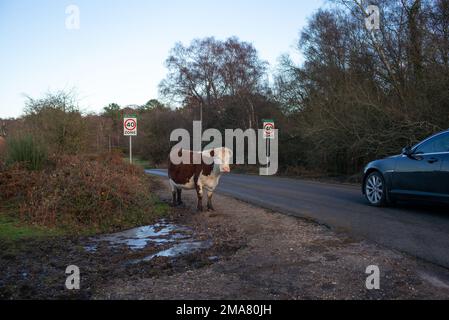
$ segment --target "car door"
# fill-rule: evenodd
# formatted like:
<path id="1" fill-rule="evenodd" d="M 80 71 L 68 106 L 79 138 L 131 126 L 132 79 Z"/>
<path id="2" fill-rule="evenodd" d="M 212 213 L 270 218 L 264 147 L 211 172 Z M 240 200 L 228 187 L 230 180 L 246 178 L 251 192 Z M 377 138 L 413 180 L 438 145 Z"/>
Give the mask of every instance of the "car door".
<path id="1" fill-rule="evenodd" d="M 440 193 L 441 193 L 444 200 L 449 201 L 449 152 L 447 152 L 444 156 L 443 164 L 441 170 L 439 179 L 441 187 Z"/>
<path id="2" fill-rule="evenodd" d="M 449 133 L 443 133 L 430 138 L 419 144 L 413 148 L 413 154 L 409 156 L 403 155 L 397 159 L 392 181 L 392 193 L 416 196 L 438 196 L 444 189 L 447 183 L 443 181 L 442 168 L 449 149 Z"/>
<path id="3" fill-rule="evenodd" d="M 442 164 L 440 172 L 437 175 L 436 180 L 439 197 L 443 198 L 443 200 L 449 200 L 449 133 L 446 134 L 444 139 L 439 140 L 439 144 L 437 147 L 438 150 L 442 150 L 439 155 L 442 159 Z"/>

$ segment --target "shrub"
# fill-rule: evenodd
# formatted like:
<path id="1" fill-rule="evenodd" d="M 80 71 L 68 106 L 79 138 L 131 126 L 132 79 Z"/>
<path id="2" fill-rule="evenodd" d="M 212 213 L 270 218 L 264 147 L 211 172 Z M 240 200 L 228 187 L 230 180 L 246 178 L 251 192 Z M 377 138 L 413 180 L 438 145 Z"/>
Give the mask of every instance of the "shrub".
<path id="1" fill-rule="evenodd" d="M 41 170 L 44 164 L 47 159 L 47 153 L 44 147 L 33 139 L 31 136 L 26 136 L 20 138 L 12 139 L 8 141 L 7 164 L 10 165 L 17 163 L 23 164 L 27 169 L 32 170 Z"/>
<path id="2" fill-rule="evenodd" d="M 6 201 L 11 202 L 18 202 L 25 201 L 29 190 L 37 183 L 38 178 L 41 174 L 37 171 L 30 171 L 25 168 L 22 163 L 17 163 L 9 166 L 3 165 L 0 168 L 0 199 L 3 203 L 2 202 L 3 207 L 6 203 Z"/>
<path id="3" fill-rule="evenodd" d="M 31 183 L 28 170 L 14 167 L 14 172 L 0 173 L 0 187 L 12 190 L 14 185 L 23 187 L 21 192 L 25 193 L 19 203 L 19 216 L 22 221 L 32 225 L 61 228 L 70 232 L 79 234 L 95 232 L 110 232 L 125 228 L 151 223 L 163 213 L 157 206 L 157 201 L 150 191 L 151 181 L 140 168 L 125 163 L 119 154 L 98 156 L 62 156 L 55 159 L 51 159 L 54 166 L 39 172 L 35 172 Z M 29 185 L 24 187 L 23 180 Z"/>
<path id="4" fill-rule="evenodd" d="M 24 122 L 25 128 L 45 141 L 45 145 L 50 153 L 63 154 L 78 154 L 84 151 L 88 147 L 87 124 L 87 120 L 83 116 L 77 105 L 76 97 L 73 92 L 58 91 L 58 92 L 48 94 L 44 97 L 39 99 L 28 98 L 26 102 Z"/>
<path id="5" fill-rule="evenodd" d="M 124 226 L 145 222 L 146 218 L 151 218 L 151 211 L 153 200 L 149 191 L 149 184 L 145 176 L 137 168 L 125 164 L 119 156 L 96 159 L 85 159 L 77 157 L 62 157 L 56 164 L 56 168 L 43 187 L 40 184 L 38 189 L 31 192 L 29 197 L 30 201 L 27 205 L 22 207 L 22 211 L 28 219 L 43 225 L 56 225 L 69 226 L 77 228 L 89 227 L 98 230 L 112 230 Z"/>

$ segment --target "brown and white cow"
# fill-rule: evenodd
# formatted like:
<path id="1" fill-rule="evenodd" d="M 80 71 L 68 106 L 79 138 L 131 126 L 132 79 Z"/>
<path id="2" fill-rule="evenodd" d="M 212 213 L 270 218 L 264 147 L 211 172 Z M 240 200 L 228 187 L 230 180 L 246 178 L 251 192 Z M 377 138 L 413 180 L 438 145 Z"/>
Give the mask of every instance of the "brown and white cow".
<path id="1" fill-rule="evenodd" d="M 172 151 L 169 161 L 168 174 L 171 189 L 172 193 L 174 206 L 182 204 L 181 195 L 183 189 L 188 190 L 196 190 L 198 199 L 197 210 L 203 211 L 202 199 L 203 197 L 203 190 L 206 190 L 208 199 L 207 206 L 207 210 L 214 210 L 212 203 L 212 195 L 218 184 L 220 178 L 223 173 L 230 173 L 230 167 L 229 165 L 232 158 L 232 150 L 222 147 L 204 151 L 202 153 L 179 149 Z M 180 164 L 174 164 L 172 155 L 176 155 L 185 159 L 190 159 Z"/>

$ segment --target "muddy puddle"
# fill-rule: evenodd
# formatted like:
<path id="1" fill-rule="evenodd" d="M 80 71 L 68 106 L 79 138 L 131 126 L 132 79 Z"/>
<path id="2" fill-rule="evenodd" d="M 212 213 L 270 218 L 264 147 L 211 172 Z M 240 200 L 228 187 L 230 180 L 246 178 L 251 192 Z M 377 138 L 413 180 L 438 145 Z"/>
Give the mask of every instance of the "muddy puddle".
<path id="1" fill-rule="evenodd" d="M 129 261 L 131 263 L 147 262 L 157 257 L 163 257 L 174 258 L 210 248 L 212 245 L 212 240 L 197 240 L 195 239 L 193 230 L 185 226 L 172 224 L 165 220 L 162 220 L 153 225 L 145 226 L 132 229 L 112 234 L 104 235 L 89 239 L 89 244 L 85 246 L 85 250 L 93 254 L 97 251 L 98 247 L 105 244 L 111 248 L 126 248 L 134 252 L 138 252 L 148 248 L 156 248 L 155 252 L 142 258 Z"/>
<path id="2" fill-rule="evenodd" d="M 211 239 L 206 241 L 187 241 L 179 243 L 165 250 L 160 251 L 144 258 L 131 261 L 131 263 L 147 262 L 157 257 L 164 257 L 173 258 L 207 249 L 213 245 Z"/>

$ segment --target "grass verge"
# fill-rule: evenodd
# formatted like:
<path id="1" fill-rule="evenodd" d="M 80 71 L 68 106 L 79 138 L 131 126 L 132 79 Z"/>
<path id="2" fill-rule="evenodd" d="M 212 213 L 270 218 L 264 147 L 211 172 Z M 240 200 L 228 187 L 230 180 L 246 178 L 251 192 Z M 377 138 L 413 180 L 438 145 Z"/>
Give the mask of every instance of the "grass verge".
<path id="1" fill-rule="evenodd" d="M 150 164 L 148 160 L 145 160 L 139 157 L 133 157 L 133 162 L 132 164 L 145 170 L 150 169 L 152 169 L 151 168 Z M 124 157 L 123 159 L 125 163 L 129 163 L 129 157 Z"/>
<path id="2" fill-rule="evenodd" d="M 61 236 L 65 235 L 65 231 L 54 228 L 43 227 L 26 225 L 16 218 L 4 213 L 0 213 L 0 241 L 17 241 L 25 239 L 32 239 L 50 237 Z"/>

